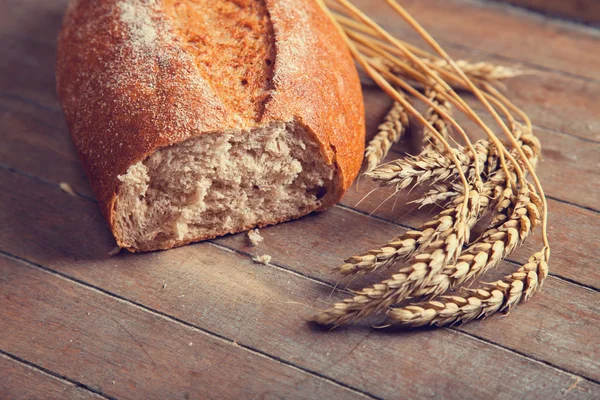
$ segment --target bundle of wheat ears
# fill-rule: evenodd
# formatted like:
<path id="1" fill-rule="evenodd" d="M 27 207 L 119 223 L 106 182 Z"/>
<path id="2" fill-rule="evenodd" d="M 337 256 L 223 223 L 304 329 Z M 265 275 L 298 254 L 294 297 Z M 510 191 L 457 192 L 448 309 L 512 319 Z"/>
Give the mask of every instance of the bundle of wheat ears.
<path id="1" fill-rule="evenodd" d="M 367 274 L 386 268 L 397 267 L 388 279 L 355 292 L 353 296 L 316 315 L 313 319 L 318 324 L 338 326 L 375 314 L 386 314 L 387 324 L 414 327 L 429 325 L 445 326 L 469 321 L 499 312 L 508 312 L 540 289 L 547 275 L 550 250 L 547 235 L 547 205 L 543 189 L 534 170 L 541 153 L 540 143 L 533 133 L 530 119 L 496 89 L 497 80 L 516 76 L 521 71 L 490 64 L 454 61 L 396 0 L 385 0 L 395 12 L 431 46 L 435 55 L 392 36 L 346 0 L 318 0 L 345 39 L 356 61 L 375 83 L 393 99 L 394 103 L 375 137 L 367 145 L 365 157 L 366 175 L 383 186 L 392 186 L 397 191 L 418 186 L 428 189 L 417 204 L 441 204 L 442 211 L 420 227 L 392 239 L 379 248 L 348 258 L 338 271 L 345 275 Z M 498 281 L 447 294 L 461 285 L 477 278 L 511 254 L 516 247 L 522 244 L 539 224 L 542 231 L 543 247 L 515 272 Z M 423 147 L 419 154 L 381 164 L 393 144 L 399 141 L 412 123 L 423 130 Z M 474 96 L 491 116 L 506 139 L 503 143 L 465 100 L 467 95 Z M 464 114 L 486 134 L 487 140 L 471 141 L 466 131 L 452 116 L 454 110 Z M 478 221 L 491 221 L 479 237 L 473 238 L 470 234 Z M 452 130 L 465 143 L 461 146 L 450 145 Z M 428 110 L 422 114 L 413 105 L 416 101 L 424 103 Z"/>

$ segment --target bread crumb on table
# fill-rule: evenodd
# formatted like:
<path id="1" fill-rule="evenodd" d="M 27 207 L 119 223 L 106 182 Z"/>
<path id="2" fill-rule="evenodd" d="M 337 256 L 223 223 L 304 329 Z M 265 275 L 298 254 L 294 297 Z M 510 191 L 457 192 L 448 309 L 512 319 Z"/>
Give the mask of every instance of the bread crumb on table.
<path id="1" fill-rule="evenodd" d="M 76 196 L 76 194 L 69 184 L 65 182 L 60 182 L 59 185 L 60 189 L 69 194 L 73 196 Z"/>
<path id="2" fill-rule="evenodd" d="M 257 246 L 258 244 L 264 240 L 265 239 L 261 236 L 258 228 L 247 231 L 247 234 L 250 241 L 253 246 Z"/>
<path id="3" fill-rule="evenodd" d="M 270 255 L 268 255 L 264 254 L 266 255 L 257 256 L 253 257 L 252 260 L 257 263 L 260 263 L 268 266 L 272 258 Z"/>
<path id="4" fill-rule="evenodd" d="M 112 257 L 118 255 L 121 251 L 122 249 L 118 246 L 112 249 L 112 250 L 108 252 L 109 257 Z"/>

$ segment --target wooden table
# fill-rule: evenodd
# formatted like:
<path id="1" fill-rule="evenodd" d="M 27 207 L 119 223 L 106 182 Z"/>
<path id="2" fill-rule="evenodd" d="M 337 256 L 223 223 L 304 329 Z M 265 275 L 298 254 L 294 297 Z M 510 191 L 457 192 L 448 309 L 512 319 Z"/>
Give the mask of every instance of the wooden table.
<path id="1" fill-rule="evenodd" d="M 339 277 L 331 271 L 344 257 L 376 245 L 424 220 L 432 210 L 414 211 L 401 197 L 392 211 L 392 200 L 370 214 L 389 194 L 382 190 L 355 205 L 373 186 L 364 179 L 335 207 L 324 213 L 262 230 L 265 241 L 255 249 L 242 234 L 154 254 L 107 256 L 114 244 L 96 205 L 66 129 L 54 89 L 55 40 L 67 0 L 5 0 L 0 6 L 0 253 L 0 398 L 196 399 L 201 398 L 503 398 L 600 398 L 600 68 L 600 33 L 596 30 L 545 18 L 488 2 L 452 0 L 403 0 L 404 4 L 456 57 L 522 66 L 534 73 L 505 82 L 507 94 L 531 116 L 544 147 L 544 160 L 538 169 L 549 198 L 552 251 L 551 273 L 542 292 L 506 317 L 499 316 L 451 329 L 394 332 L 374 330 L 365 324 L 329 332 L 313 328 L 302 319 L 343 295 L 332 289 Z M 390 101 L 372 86 L 365 87 L 370 136 Z M 410 39 L 414 38 L 382 4 L 364 0 L 358 2 L 389 29 Z M 491 275 L 495 276 L 516 269 L 540 244 L 539 233 Z M 273 266 L 254 264 L 251 255 L 272 254 Z M 76 192 L 75 197 L 60 189 L 59 184 L 66 181 Z"/>

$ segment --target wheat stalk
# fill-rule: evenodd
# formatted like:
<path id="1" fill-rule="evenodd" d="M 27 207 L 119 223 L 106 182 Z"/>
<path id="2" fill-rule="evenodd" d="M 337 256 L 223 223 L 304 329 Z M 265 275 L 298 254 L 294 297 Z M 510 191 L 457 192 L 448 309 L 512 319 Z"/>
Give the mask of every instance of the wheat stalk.
<path id="1" fill-rule="evenodd" d="M 429 121 L 431 125 L 435 127 L 440 134 L 446 139 L 449 135 L 449 129 L 448 122 L 443 119 L 438 110 L 441 109 L 451 116 L 452 112 L 452 107 L 449 101 L 442 97 L 436 89 L 428 85 L 425 89 L 425 96 L 437 106 L 437 109 L 433 107 L 428 107 L 425 113 L 425 118 Z M 434 138 L 429 130 L 425 129 L 423 132 L 422 144 L 425 149 L 437 148 L 436 138 Z"/>
<path id="2" fill-rule="evenodd" d="M 518 245 L 522 244 L 540 222 L 541 214 L 541 201 L 529 184 L 525 183 L 516 197 L 512 195 L 511 189 L 507 187 L 506 192 L 510 192 L 510 208 L 504 202 L 498 206 L 498 215 L 502 214 L 504 222 L 497 225 L 496 221 L 492 222 L 488 228 L 478 239 L 464 250 L 458 258 L 458 262 L 453 265 L 447 265 L 443 270 L 438 279 L 419 290 L 411 293 L 410 297 L 435 296 L 475 278 L 479 277 L 488 270 L 498 265 L 502 259 L 508 257 Z"/>
<path id="3" fill-rule="evenodd" d="M 338 269 L 343 275 L 359 273 L 368 273 L 381 268 L 387 268 L 393 265 L 398 261 L 409 257 L 416 252 L 420 245 L 427 242 L 436 230 L 446 214 L 454 212 L 452 210 L 446 210 L 417 229 L 409 231 L 393 239 L 380 248 L 371 250 L 366 253 L 348 258 Z M 397 190 L 428 181 L 435 182 L 451 178 L 457 180 L 457 173 L 454 167 L 434 149 L 425 150 L 418 156 L 411 159 L 397 160 L 393 163 L 384 165 L 367 174 L 385 185 L 396 185 Z M 480 160 L 485 160 L 487 155 L 483 141 L 476 143 L 477 153 Z M 470 160 L 464 170 L 469 172 L 473 170 L 473 162 Z M 456 152 L 462 161 L 467 162 L 468 158 L 464 153 Z M 474 219 L 469 222 L 474 224 Z M 467 228 L 471 229 L 472 225 Z"/>
<path id="4" fill-rule="evenodd" d="M 474 80 L 480 80 L 490 82 L 512 78 L 523 74 L 526 72 L 518 68 L 510 67 L 484 62 L 477 62 L 473 63 L 466 60 L 456 60 L 455 63 L 468 77 Z M 427 60 L 432 64 L 449 72 L 453 72 L 452 68 L 446 60 L 440 59 L 436 59 L 432 60 Z"/>
<path id="5" fill-rule="evenodd" d="M 400 302 L 412 292 L 426 286 L 451 260 L 455 260 L 462 248 L 463 244 L 469 240 L 470 232 L 470 227 L 474 225 L 479 211 L 479 193 L 475 190 L 471 190 L 466 205 L 462 198 L 455 200 L 455 207 L 442 211 L 439 215 L 423 233 L 418 242 L 419 248 L 412 257 L 410 265 L 401 269 L 389 279 L 375 285 L 356 292 L 356 296 L 335 304 L 333 308 L 323 312 L 314 317 L 314 321 L 320 324 L 337 326 L 377 313 L 393 304 Z"/>
<path id="6" fill-rule="evenodd" d="M 404 107 L 399 102 L 394 102 L 392 107 L 386 115 L 382 124 L 378 128 L 378 132 L 368 144 L 365 151 L 365 157 L 367 165 L 367 171 L 373 170 L 386 156 L 394 143 L 397 143 L 403 136 L 409 124 L 409 117 Z"/>
<path id="7" fill-rule="evenodd" d="M 453 302 L 442 296 L 437 303 L 429 303 L 417 317 L 400 317 L 401 309 L 387 311 L 392 319 L 408 318 L 415 325 L 421 320 L 434 321 L 429 323 L 466 321 L 501 310 L 509 310 L 522 298 L 527 298 L 534 292 L 547 273 L 547 263 L 550 253 L 547 235 L 547 202 L 534 167 L 540 155 L 538 142 L 531 130 L 531 123 L 526 115 L 499 92 L 491 83 L 522 72 L 514 69 L 504 69 L 485 63 L 454 62 L 432 37 L 394 0 L 385 0 L 435 51 L 439 58 L 392 36 L 346 0 L 316 0 L 330 16 L 356 61 L 381 88 L 423 127 L 427 143 L 425 151 L 417 157 L 373 168 L 368 174 L 384 186 L 396 186 L 397 191 L 412 185 L 428 184 L 431 188 L 422 202 L 442 202 L 446 208 L 421 228 L 399 237 L 379 249 L 360 256 L 351 257 L 341 269 L 343 273 L 364 272 L 393 265 L 399 258 L 409 258 L 409 263 L 389 279 L 356 292 L 355 296 L 314 317 L 315 322 L 337 326 L 384 310 L 408 297 L 436 295 L 478 276 L 495 265 L 529 235 L 539 222 L 542 226 L 543 251 L 532 257 L 531 262 L 509 277 L 474 292 L 462 302 L 455 296 Z M 464 89 L 473 94 L 489 113 L 508 140 L 509 146 L 505 146 L 493 131 L 453 88 Z M 485 132 L 489 140 L 478 149 L 470 140 L 469 136 L 451 115 L 451 106 L 463 113 Z M 463 244 L 468 243 L 471 229 L 480 217 L 492 211 L 492 221 L 483 234 L 463 251 Z M 423 102 L 428 108 L 424 116 L 418 112 L 397 88 Z M 450 127 L 464 139 L 465 147 L 453 148 L 447 141 Z M 438 321 L 435 313 L 446 308 L 460 309 L 453 318 Z M 382 134 L 378 143 L 382 155 L 393 137 Z M 381 161 L 374 146 L 371 167 Z M 323 1 L 327 2 L 344 15 L 333 15 Z M 524 174 L 529 172 L 534 186 L 526 183 Z M 425 89 L 425 96 L 415 89 L 415 84 Z M 478 301 L 483 305 L 478 309 L 472 305 Z M 512 113 L 516 113 L 521 123 L 517 123 Z"/>
<path id="8" fill-rule="evenodd" d="M 442 296 L 438 299 L 432 301 L 415 304 L 406 307 L 390 309 L 386 314 L 392 324 L 410 327 L 416 327 L 430 325 L 445 326 L 463 323 L 480 318 L 484 318 L 500 311 L 509 312 L 521 301 L 526 301 L 537 291 L 542 287 L 548 272 L 549 248 L 546 247 L 539 252 L 530 257 L 527 263 L 521 267 L 514 273 L 507 276 L 502 280 L 487 284 L 478 289 L 470 289 L 465 291 L 470 295 L 466 297 L 458 296 Z"/>

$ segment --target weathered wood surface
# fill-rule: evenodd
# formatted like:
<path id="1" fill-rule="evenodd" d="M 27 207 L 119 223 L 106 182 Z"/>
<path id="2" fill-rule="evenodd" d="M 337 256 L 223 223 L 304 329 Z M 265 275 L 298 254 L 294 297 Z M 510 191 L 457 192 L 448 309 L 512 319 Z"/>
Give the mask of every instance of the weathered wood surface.
<path id="1" fill-rule="evenodd" d="M 495 1 L 504 2 L 527 8 L 536 11 L 549 14 L 547 15 L 562 17 L 590 23 L 600 23 L 600 3 L 596 0 L 572 0 L 568 1 L 562 0 L 493 0 Z"/>
<path id="2" fill-rule="evenodd" d="M 506 388 L 504 396 L 511 399 L 522 393 L 532 396 L 543 392 L 550 395 L 570 387 L 574 379 L 569 373 L 549 375 L 555 369 L 541 365 L 539 361 L 547 362 L 564 371 L 581 372 L 589 385 L 579 394 L 592 397 L 600 387 L 590 382 L 600 377 L 596 361 L 600 353 L 597 345 L 581 347 L 581 338 L 590 334 L 600 321 L 598 315 L 599 293 L 578 287 L 573 298 L 554 297 L 550 288 L 516 311 L 508 322 L 512 332 L 499 341 L 491 328 L 487 335 L 480 335 L 477 329 L 467 336 L 464 329 L 396 334 L 374 331 L 366 325 L 330 333 L 313 330 L 302 318 L 329 302 L 340 298 L 340 294 L 332 294 L 335 280 L 329 269 L 340 257 L 338 243 L 345 242 L 346 251 L 359 243 L 362 228 L 376 221 L 360 215 L 361 222 L 347 221 L 345 233 L 335 228 L 344 220 L 329 221 L 339 210 L 263 230 L 266 240 L 258 249 L 250 248 L 243 233 L 216 242 L 241 253 L 272 254 L 276 266 L 255 265 L 247 256 L 226 251 L 209 243 L 197 244 L 166 252 L 108 258 L 113 242 L 94 203 L 85 199 L 68 195 L 52 185 L 40 183 L 13 173 L 0 171 L 0 182 L 13 189 L 1 207 L 14 216 L 2 221 L 13 229 L 10 234 L 1 233 L 0 241 L 6 244 L 4 251 L 114 294 L 248 347 L 380 397 L 392 398 L 399 387 L 409 398 L 450 391 L 457 397 L 489 397 L 495 394 L 496 387 L 476 384 L 492 373 L 500 381 L 517 380 L 513 389 Z M 525 320 L 535 330 L 546 319 L 554 325 L 542 340 L 527 329 L 519 330 Z M 530 351 L 531 345 L 542 357 L 527 361 L 507 348 L 520 353 Z M 525 387 L 527 381 L 547 380 L 553 383 L 543 389 L 536 386 Z M 569 313 L 577 313 L 577 325 L 562 316 Z M 30 221 L 39 221 L 37 230 L 26 229 Z M 461 368 L 460 385 L 451 371 Z M 376 364 L 393 365 L 397 368 L 375 368 Z M 473 325 L 493 324 L 496 318 Z M 549 288 L 561 284 L 550 278 Z M 572 357 L 560 357 L 566 350 Z M 44 203 L 31 212 L 33 205 Z M 502 347 L 489 346 L 489 341 Z M 307 238 L 306 231 L 314 232 Z"/>
<path id="3" fill-rule="evenodd" d="M 361 396 L 321 378 L 287 366 L 278 361 L 240 347 L 237 343 L 190 327 L 116 298 L 3 257 L 0 261 L 1 287 L 4 297 L 3 322 L 6 326 L 0 339 L 0 346 L 5 351 L 24 359 L 35 359 L 40 365 L 79 382 L 111 397 L 162 398 L 256 398 L 260 397 L 287 398 L 303 398 L 306 393 L 313 393 L 316 397 L 334 399 Z"/>
<path id="4" fill-rule="evenodd" d="M 107 398 L 95 393 L 89 389 L 78 386 L 66 380 L 42 371 L 39 366 L 30 366 L 23 362 L 14 359 L 0 353 L 0 393 L 3 399 L 11 400 L 30 399 L 63 400 L 65 399 L 80 400 L 100 400 Z"/>
<path id="5" fill-rule="evenodd" d="M 302 319 L 345 294 L 333 289 L 340 278 L 331 271 L 344 257 L 362 251 L 423 222 L 433 210 L 414 211 L 403 196 L 380 205 L 390 192 L 377 191 L 356 205 L 374 186 L 364 178 L 344 199 L 342 204 L 327 212 L 262 230 L 266 242 L 252 248 L 243 234 L 160 253 L 107 257 L 114 243 L 100 215 L 68 135 L 54 91 L 54 39 L 67 1 L 9 0 L 0 10 L 0 185 L 0 398 L 31 398 L 45 392 L 71 398 L 121 398 L 237 396 L 275 397 L 470 398 L 597 398 L 600 394 L 600 294 L 599 289 L 600 167 L 600 61 L 596 56 L 599 37 L 597 32 L 474 1 L 411 0 L 402 2 L 456 56 L 525 66 L 535 74 L 506 82 L 506 94 L 531 115 L 545 148 L 539 174 L 550 197 L 550 233 L 553 246 L 551 274 L 543 291 L 506 318 L 497 317 L 452 329 L 410 332 L 376 331 L 366 324 L 330 332 L 314 329 Z M 371 87 L 365 89 L 370 135 L 390 102 Z M 415 37 L 392 20 L 383 2 L 356 1 L 389 29 L 409 38 Z M 491 274 L 492 278 L 513 270 L 541 245 L 536 236 Z M 252 264 L 249 255 L 272 254 L 274 266 Z M 71 196 L 58 189 L 59 182 L 68 182 L 80 196 Z M 395 156 L 408 148 L 398 145 Z"/>

